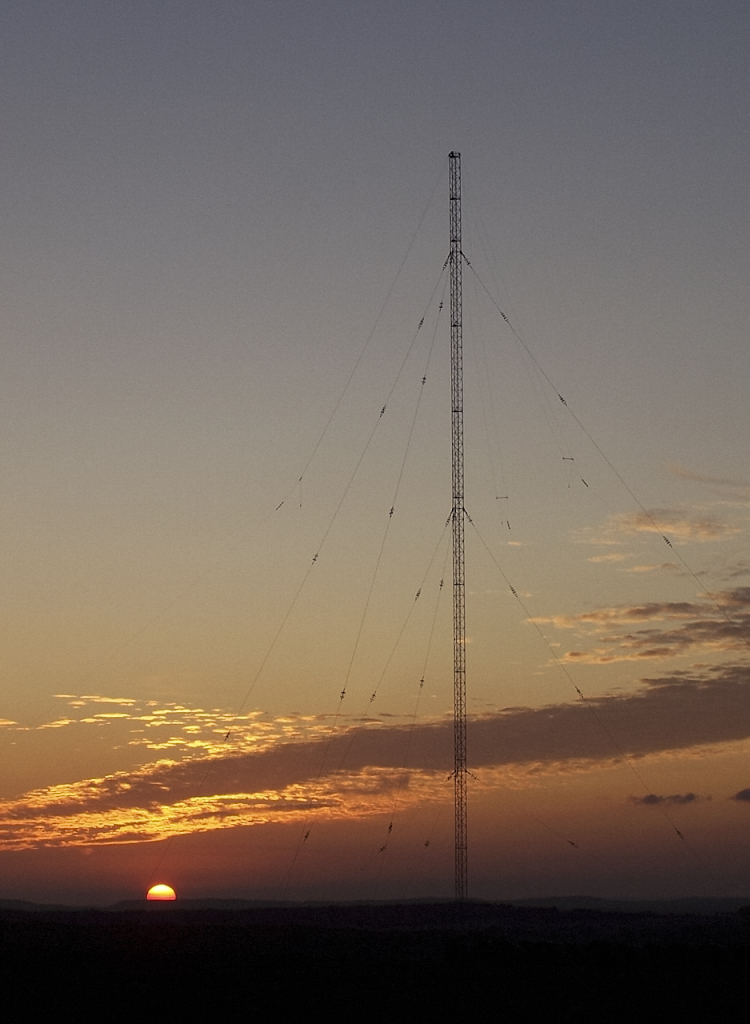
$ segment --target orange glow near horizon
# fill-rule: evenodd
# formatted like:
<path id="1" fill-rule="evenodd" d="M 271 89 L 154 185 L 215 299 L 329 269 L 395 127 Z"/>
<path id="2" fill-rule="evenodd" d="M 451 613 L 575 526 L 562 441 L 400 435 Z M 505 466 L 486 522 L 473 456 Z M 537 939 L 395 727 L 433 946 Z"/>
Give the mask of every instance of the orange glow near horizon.
<path id="1" fill-rule="evenodd" d="M 152 901 L 172 901 L 176 899 L 176 894 L 173 888 L 168 885 L 160 883 L 153 886 L 148 890 L 147 896 L 147 900 Z"/>

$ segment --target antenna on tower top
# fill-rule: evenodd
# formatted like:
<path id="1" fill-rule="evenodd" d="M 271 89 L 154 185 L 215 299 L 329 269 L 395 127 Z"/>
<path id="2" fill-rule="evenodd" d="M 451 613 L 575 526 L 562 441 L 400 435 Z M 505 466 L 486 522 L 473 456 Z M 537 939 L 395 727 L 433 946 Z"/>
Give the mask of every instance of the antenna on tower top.
<path id="1" fill-rule="evenodd" d="M 455 841 L 455 897 L 459 900 L 467 899 L 468 893 L 467 835 L 466 687 L 464 500 L 463 375 L 462 304 L 461 181 L 461 158 L 458 152 L 450 152 L 449 157 L 450 264 L 451 381 L 452 437 L 452 505 L 453 575 L 454 690 L 454 773 Z"/>

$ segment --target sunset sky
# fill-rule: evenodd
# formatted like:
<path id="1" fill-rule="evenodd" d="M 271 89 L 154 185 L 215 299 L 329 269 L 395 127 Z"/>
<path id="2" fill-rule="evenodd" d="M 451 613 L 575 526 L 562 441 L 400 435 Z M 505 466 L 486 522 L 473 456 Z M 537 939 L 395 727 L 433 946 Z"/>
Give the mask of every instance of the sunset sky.
<path id="1" fill-rule="evenodd" d="M 750 432 L 748 320 L 748 6 L 740 2 L 531 0 L 397 3 L 331 2 L 12 0 L 0 9 L 3 187 L 0 261 L 3 659 L 0 692 L 0 899 L 104 903 L 143 897 L 152 882 L 172 884 L 179 896 L 350 899 L 453 894 L 450 446 L 447 156 L 457 149 L 463 162 L 467 551 L 470 895 L 494 899 L 583 893 L 617 897 L 750 895 Z"/>

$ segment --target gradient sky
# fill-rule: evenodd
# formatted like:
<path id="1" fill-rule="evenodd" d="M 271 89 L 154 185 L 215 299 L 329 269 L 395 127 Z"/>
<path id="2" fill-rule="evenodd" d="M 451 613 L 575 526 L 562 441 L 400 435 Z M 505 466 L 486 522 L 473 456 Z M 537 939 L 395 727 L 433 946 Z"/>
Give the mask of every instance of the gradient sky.
<path id="1" fill-rule="evenodd" d="M 494 898 L 577 893 L 622 897 L 750 894 L 750 599 L 748 433 L 748 8 L 739 2 L 318 2 L 26 2 L 0 10 L 4 203 L 1 207 L 2 615 L 0 898 L 105 902 L 142 896 L 151 881 L 167 881 L 183 896 L 403 897 L 452 893 L 452 666 L 449 588 L 450 434 L 447 301 L 447 153 L 463 153 L 467 507 L 470 810 L 470 894 Z"/>

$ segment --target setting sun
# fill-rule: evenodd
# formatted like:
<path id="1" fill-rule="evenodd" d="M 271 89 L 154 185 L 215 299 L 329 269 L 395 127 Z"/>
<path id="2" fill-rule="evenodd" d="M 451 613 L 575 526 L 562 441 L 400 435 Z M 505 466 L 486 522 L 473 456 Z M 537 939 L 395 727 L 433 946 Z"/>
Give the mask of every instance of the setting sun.
<path id="1" fill-rule="evenodd" d="M 147 895 L 147 900 L 152 901 L 172 901 L 176 899 L 176 894 L 173 888 L 165 884 L 156 884 L 149 889 Z"/>

